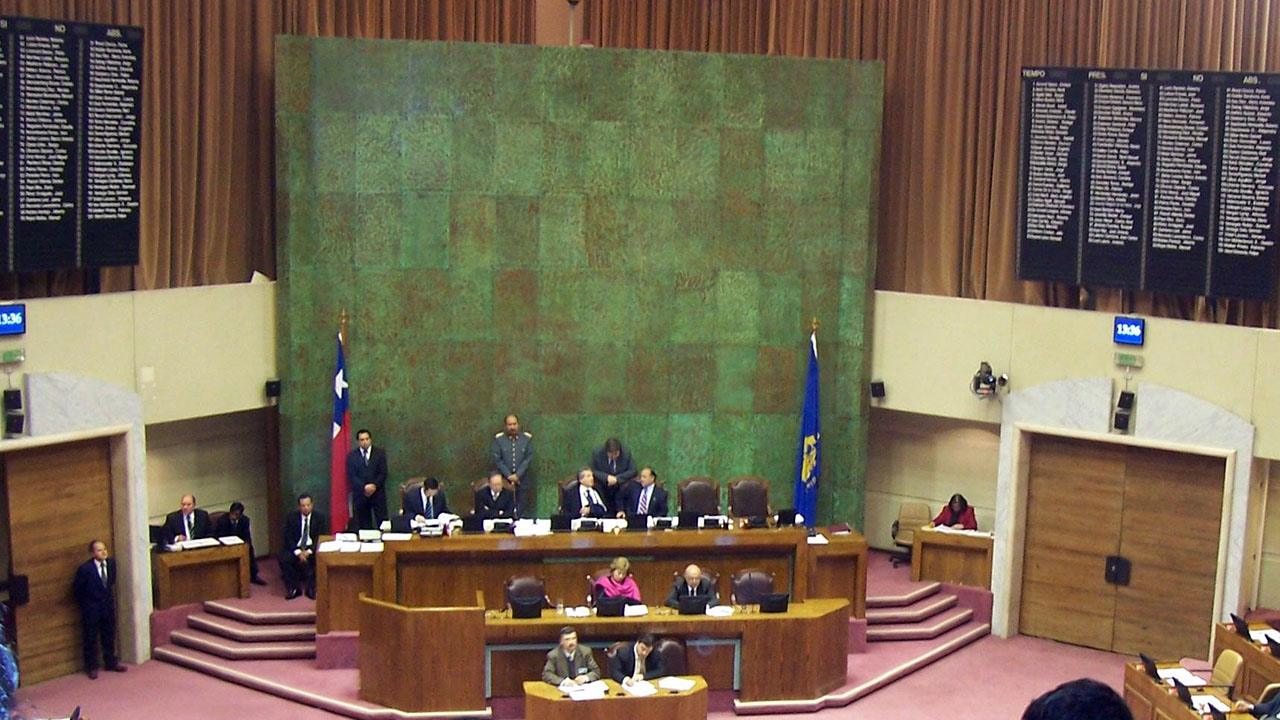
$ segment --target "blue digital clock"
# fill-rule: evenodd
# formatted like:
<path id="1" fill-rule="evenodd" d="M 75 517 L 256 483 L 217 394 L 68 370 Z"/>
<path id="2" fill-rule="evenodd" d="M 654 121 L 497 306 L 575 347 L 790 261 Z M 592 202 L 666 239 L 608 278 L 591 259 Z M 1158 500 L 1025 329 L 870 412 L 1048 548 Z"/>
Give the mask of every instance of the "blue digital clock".
<path id="1" fill-rule="evenodd" d="M 26 329 L 26 310 L 25 303 L 0 305 L 0 336 L 25 334 Z"/>
<path id="2" fill-rule="evenodd" d="M 1114 321 L 1113 342 L 1119 344 L 1143 346 L 1145 338 L 1145 319 L 1127 316 L 1115 316 Z"/>

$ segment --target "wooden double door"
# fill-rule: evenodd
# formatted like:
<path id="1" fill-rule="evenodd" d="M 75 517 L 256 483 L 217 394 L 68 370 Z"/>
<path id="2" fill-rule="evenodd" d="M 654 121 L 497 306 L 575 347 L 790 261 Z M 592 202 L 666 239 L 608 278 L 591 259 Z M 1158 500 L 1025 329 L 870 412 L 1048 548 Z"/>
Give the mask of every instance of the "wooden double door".
<path id="1" fill-rule="evenodd" d="M 1032 436 L 1019 625 L 1021 633 L 1127 654 L 1144 652 L 1157 658 L 1207 657 L 1213 616 L 1225 467 L 1224 458 L 1045 435 Z M 1109 557 L 1121 557 L 1130 565 L 1127 585 L 1106 579 Z"/>

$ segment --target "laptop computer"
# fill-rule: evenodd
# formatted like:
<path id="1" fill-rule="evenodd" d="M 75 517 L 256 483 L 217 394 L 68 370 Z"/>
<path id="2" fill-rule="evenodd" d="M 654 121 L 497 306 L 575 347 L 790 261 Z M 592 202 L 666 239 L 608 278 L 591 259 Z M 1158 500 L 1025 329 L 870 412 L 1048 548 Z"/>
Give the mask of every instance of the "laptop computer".
<path id="1" fill-rule="evenodd" d="M 787 527 L 795 525 L 797 513 L 794 508 L 787 508 L 778 512 L 776 523 L 777 527 Z"/>
<path id="2" fill-rule="evenodd" d="M 148 526 L 149 538 L 149 542 L 153 544 L 163 545 L 164 535 L 164 526 L 150 525 Z"/>
<path id="3" fill-rule="evenodd" d="M 668 516 L 660 516 L 655 518 L 654 519 L 654 529 L 671 529 L 675 527 L 676 519 Z"/>
<path id="4" fill-rule="evenodd" d="M 401 515 L 390 518 L 391 527 L 390 531 L 394 533 L 408 533 L 412 531 L 411 522 L 412 519 L 407 516 Z"/>
<path id="5" fill-rule="evenodd" d="M 760 613 L 782 613 L 787 611 L 789 606 L 789 593 L 774 592 L 762 595 L 759 604 Z"/>
<path id="6" fill-rule="evenodd" d="M 709 600 L 709 596 L 695 595 L 680 596 L 678 609 L 680 615 L 705 615 Z"/>
<path id="7" fill-rule="evenodd" d="M 484 533 L 483 519 L 480 515 L 471 515 L 462 518 L 462 532 L 467 534 Z"/>
<path id="8" fill-rule="evenodd" d="M 1270 633 L 1264 637 L 1266 637 L 1266 644 L 1271 653 L 1274 658 L 1280 659 L 1280 641 L 1277 641 Z"/>
<path id="9" fill-rule="evenodd" d="M 627 602 L 626 598 L 618 597 L 605 597 L 598 600 L 596 604 L 596 615 L 600 617 L 620 617 L 624 615 L 625 609 Z"/>
<path id="10" fill-rule="evenodd" d="M 693 511 L 685 511 L 681 510 L 678 515 L 678 528 L 683 530 L 688 529 L 697 529 L 700 513 Z"/>
<path id="11" fill-rule="evenodd" d="M 1248 624 L 1243 618 L 1231 612 L 1230 618 L 1236 632 L 1244 638 L 1249 639 L 1250 635 Z"/>
<path id="12" fill-rule="evenodd" d="M 579 532 L 592 532 L 602 530 L 602 525 L 596 518 L 585 518 L 580 521 L 578 528 Z"/>
<path id="13" fill-rule="evenodd" d="M 627 531 L 648 531 L 648 515 L 628 515 L 626 519 L 627 521 Z"/>
<path id="14" fill-rule="evenodd" d="M 551 515 L 550 521 L 552 532 L 567 532 L 571 531 L 571 516 L 562 514 Z"/>
<path id="15" fill-rule="evenodd" d="M 1215 707 L 1210 706 L 1209 710 L 1210 716 L 1213 720 L 1226 720 L 1226 715 L 1220 710 Z"/>
<path id="16" fill-rule="evenodd" d="M 492 528 L 492 532 L 497 533 L 514 533 L 514 520 L 503 518 L 505 519 L 494 519 Z"/>
<path id="17" fill-rule="evenodd" d="M 746 529 L 759 529 L 768 527 L 768 522 L 766 516 L 760 515 L 755 516 L 748 516 L 745 520 L 743 527 Z"/>
<path id="18" fill-rule="evenodd" d="M 1144 653 L 1139 653 L 1139 658 L 1146 673 L 1152 678 L 1158 681 L 1160 680 L 1157 667 L 1154 660 L 1149 656 Z"/>
<path id="19" fill-rule="evenodd" d="M 1186 685 L 1185 685 L 1175 678 L 1172 678 L 1172 680 L 1178 699 L 1189 707 L 1194 707 L 1194 705 L 1191 694 Z"/>
<path id="20" fill-rule="evenodd" d="M 512 598 L 510 602 L 512 617 L 518 619 L 527 619 L 540 618 L 544 603 L 543 598 Z"/>

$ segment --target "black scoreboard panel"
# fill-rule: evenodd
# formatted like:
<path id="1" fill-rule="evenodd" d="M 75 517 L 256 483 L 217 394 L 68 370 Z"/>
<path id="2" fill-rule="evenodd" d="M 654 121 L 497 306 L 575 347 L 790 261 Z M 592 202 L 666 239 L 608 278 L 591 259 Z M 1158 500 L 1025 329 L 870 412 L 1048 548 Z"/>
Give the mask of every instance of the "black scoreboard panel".
<path id="1" fill-rule="evenodd" d="M 138 260 L 143 34 L 142 29 L 0 16 L 0 213 L 3 217 L 4 249 L 0 270 L 25 271 L 135 264 Z"/>
<path id="2" fill-rule="evenodd" d="M 1027 279 L 1221 297 L 1270 299 L 1275 291 L 1277 216 L 1277 98 L 1280 94 L 1280 75 L 1068 68 L 1023 68 L 1021 189 L 1019 212 L 1018 276 Z"/>

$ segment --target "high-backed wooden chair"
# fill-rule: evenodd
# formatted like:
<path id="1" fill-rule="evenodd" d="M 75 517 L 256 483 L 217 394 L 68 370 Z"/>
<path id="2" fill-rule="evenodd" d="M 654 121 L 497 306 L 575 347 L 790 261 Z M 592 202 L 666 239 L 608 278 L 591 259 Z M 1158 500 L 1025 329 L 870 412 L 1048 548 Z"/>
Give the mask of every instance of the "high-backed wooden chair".
<path id="1" fill-rule="evenodd" d="M 773 592 L 775 579 L 774 574 L 758 568 L 748 568 L 734 574 L 731 579 L 731 603 L 736 604 L 749 605 L 758 604 L 763 595 Z"/>
<path id="2" fill-rule="evenodd" d="M 557 513 L 562 515 L 566 496 L 570 493 L 574 493 L 578 492 L 578 484 L 576 473 L 561 480 L 558 484 L 558 500 Z"/>
<path id="3" fill-rule="evenodd" d="M 524 600 L 530 600 L 541 599 L 544 607 L 552 607 L 546 592 L 546 587 L 544 579 L 538 576 L 522 575 L 509 577 L 504 586 L 504 591 L 507 608 L 511 607 L 513 599 Z"/>
<path id="4" fill-rule="evenodd" d="M 228 514 L 228 512 L 219 510 L 220 511 L 213 511 L 209 512 L 210 532 L 216 534 L 217 526 L 220 519 Z"/>
<path id="5" fill-rule="evenodd" d="M 425 477 L 414 477 L 408 479 L 401 483 L 399 487 L 400 511 L 403 515 L 407 502 L 407 499 L 413 495 L 419 493 L 425 481 Z"/>
<path id="6" fill-rule="evenodd" d="M 702 515 L 718 515 L 720 511 L 720 491 L 719 484 L 709 477 L 701 476 L 696 476 L 685 479 L 678 484 L 678 496 L 679 508 L 681 512 L 697 512 Z"/>
<path id="7" fill-rule="evenodd" d="M 767 516 L 771 514 L 768 502 L 769 494 L 768 480 L 755 476 L 739 476 L 731 481 L 728 486 L 729 516 L 739 517 Z"/>

